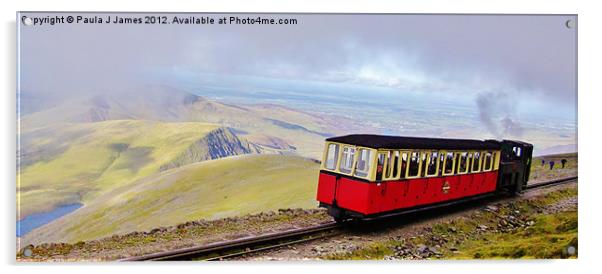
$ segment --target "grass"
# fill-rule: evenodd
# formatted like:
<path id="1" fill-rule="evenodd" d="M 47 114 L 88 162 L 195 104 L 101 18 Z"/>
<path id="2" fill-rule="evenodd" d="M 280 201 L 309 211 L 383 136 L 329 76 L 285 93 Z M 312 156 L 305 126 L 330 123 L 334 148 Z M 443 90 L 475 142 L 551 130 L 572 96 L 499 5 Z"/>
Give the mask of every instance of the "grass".
<path id="1" fill-rule="evenodd" d="M 394 250 L 390 247 L 396 245 L 396 241 L 388 241 L 384 242 L 377 242 L 371 243 L 359 249 L 346 253 L 340 253 L 330 254 L 324 257 L 325 259 L 332 260 L 367 260 L 382 259 L 386 257 L 394 254 Z"/>
<path id="2" fill-rule="evenodd" d="M 300 125 L 311 131 L 321 131 L 326 127 L 321 118 L 297 111 L 267 106 L 258 106 L 247 109 L 204 100 L 191 105 L 176 105 L 172 112 L 179 115 L 172 118 L 162 107 L 155 109 L 138 108 L 128 104 L 127 99 L 122 106 L 112 101 L 108 118 L 113 119 L 124 117 L 145 117 L 150 120 L 112 120 L 90 123 L 67 123 L 74 117 L 77 122 L 90 111 L 88 105 L 78 107 L 74 104 L 35 113 L 22 117 L 21 148 L 21 169 L 18 177 L 17 203 L 19 220 L 33 213 L 49 211 L 63 204 L 84 203 L 86 208 L 101 204 L 108 209 L 115 204 L 126 205 L 148 202 L 135 195 L 153 198 L 165 196 L 156 190 L 146 193 L 143 187 L 135 191 L 131 188 L 135 182 L 144 178 L 149 179 L 158 174 L 166 164 L 174 162 L 190 145 L 221 125 L 238 128 L 243 138 L 259 144 L 275 136 L 285 138 L 284 143 L 291 145 L 283 152 L 296 154 L 306 157 L 320 157 L 323 145 L 323 136 L 301 130 L 290 129 L 276 125 L 264 118 L 269 117 Z M 161 217 L 148 220 L 149 215 L 166 216 L 171 209 L 188 220 L 200 217 L 199 210 L 180 207 L 180 202 L 191 199 L 186 192 L 179 197 L 173 194 L 186 190 L 187 186 L 175 186 L 164 195 L 171 196 L 171 200 L 160 199 L 163 204 L 155 203 L 128 213 L 134 221 L 120 221 L 125 217 L 111 218 L 111 212 L 98 209 L 89 215 L 88 219 L 106 220 L 107 224 L 92 225 L 90 233 L 81 231 L 79 227 L 70 227 L 68 234 L 73 235 L 83 233 L 83 237 L 116 233 L 122 228 L 131 229 L 146 227 L 152 222 L 154 228 L 170 222 L 170 218 Z M 273 187 L 274 196 L 282 197 L 281 207 L 315 207 L 314 200 L 316 179 L 301 175 L 302 181 L 308 185 L 301 194 L 295 187 Z M 201 217 L 215 218 L 243 214 L 250 211 L 257 212 L 262 208 L 250 206 L 247 211 L 215 200 L 218 196 L 207 195 L 198 198 L 200 204 L 213 204 L 208 214 Z M 205 186 L 203 193 L 219 192 L 220 199 L 229 201 L 232 196 L 241 200 L 261 197 L 257 192 L 239 193 L 235 190 L 200 178 L 194 182 Z M 237 178 L 229 178 L 230 181 L 250 182 L 255 181 L 254 177 L 239 173 Z M 199 122 L 152 122 L 165 116 L 170 121 L 203 121 Z M 306 174 L 314 174 L 316 164 L 312 163 Z M 249 164 L 248 175 L 262 171 L 262 167 L 255 171 L 250 170 L 253 165 Z M 298 199 L 284 197 L 290 193 L 303 197 Z M 131 196 L 119 195 L 119 191 L 129 192 Z M 228 177 L 230 170 L 223 170 L 223 176 Z M 282 152 L 278 148 L 267 152 Z M 258 179 L 273 180 L 267 176 Z M 306 201 L 300 204 L 299 199 Z"/>
<path id="3" fill-rule="evenodd" d="M 502 259 L 507 258 L 561 258 L 576 257 L 576 255 L 568 255 L 567 250 L 568 246 L 578 247 L 577 226 L 577 211 L 572 211 L 549 215 L 538 216 L 534 219 L 535 225 L 519 232 L 508 234 L 489 234 L 480 239 L 468 241 L 461 245 L 459 249 L 461 252 L 448 257 L 453 259 L 488 258 L 493 259 L 498 258 Z"/>
<path id="4" fill-rule="evenodd" d="M 157 227 L 173 225 L 192 220 L 222 218 L 285 208 L 315 208 L 315 194 L 319 165 L 314 161 L 295 156 L 273 155 L 246 155 L 225 158 L 197 163 L 166 171 L 118 188 L 99 197 L 79 210 L 40 229 L 25 237 L 23 243 L 36 242 L 74 242 L 82 240 L 89 240 L 111 235 L 152 229 Z"/>
<path id="5" fill-rule="evenodd" d="M 78 98 L 57 107 L 34 113 L 21 117 L 21 171 L 18 177 L 18 198 L 19 218 L 38 212 L 49 211 L 63 204 L 80 202 L 89 203 L 101 194 L 120 186 L 157 172 L 163 164 L 170 162 L 191 143 L 219 125 L 237 128 L 245 139 L 261 145 L 269 152 L 295 153 L 305 157 L 319 158 L 322 152 L 324 137 L 310 132 L 321 132 L 331 128 L 334 124 L 310 114 L 276 106 L 259 106 L 239 107 L 206 100 L 201 100 L 191 105 L 177 103 L 184 94 L 157 90 L 158 100 L 130 97 L 120 100 L 108 97 L 105 103 L 109 105 L 108 119 L 147 119 L 143 120 L 113 120 L 91 123 L 71 123 L 67 121 L 87 121 L 91 108 L 98 109 L 97 104 Z M 281 120 L 309 130 L 296 130 L 276 125 L 265 118 Z M 275 136 L 286 145 L 286 149 L 272 149 L 267 146 Z M 196 122 L 152 122 L 161 119 L 172 121 L 200 121 Z M 162 101 L 168 101 L 168 108 Z"/>
<path id="6" fill-rule="evenodd" d="M 577 188 L 565 188 L 533 199 L 523 200 L 500 206 L 496 212 L 481 210 L 466 217 L 461 217 L 435 224 L 430 227 L 421 229 L 412 237 L 387 237 L 373 241 L 349 252 L 327 254 L 322 258 L 334 260 L 364 260 L 383 259 L 387 257 L 400 258 L 408 258 L 407 255 L 396 254 L 396 250 L 403 246 L 405 250 L 416 250 L 417 245 L 436 246 L 440 252 L 439 257 L 428 257 L 444 259 L 487 259 L 576 258 L 578 253 L 568 254 L 569 247 L 578 248 L 578 216 L 576 208 L 550 214 L 540 211 L 543 209 L 569 198 L 577 196 Z M 500 216 L 509 216 L 514 215 L 517 221 L 524 224 L 531 222 L 531 225 L 507 230 L 502 230 L 498 225 L 501 221 Z M 478 230 L 481 225 L 488 226 L 487 230 Z"/>
<path id="7" fill-rule="evenodd" d="M 202 123 L 166 123 L 147 121 L 115 120 L 96 123 L 76 124 L 64 124 L 45 129 L 42 134 L 30 133 L 26 137 L 28 143 L 23 146 L 35 152 L 35 147 L 56 143 L 68 144 L 62 153 L 30 164 L 24 167 L 18 177 L 18 203 L 21 217 L 36 212 L 48 211 L 60 205 L 77 202 L 89 203 L 101 194 L 157 172 L 161 165 L 173 159 L 192 143 L 219 126 Z M 70 132 L 83 132 L 86 134 L 67 134 Z M 60 139 L 67 135 L 72 137 L 68 139 Z M 55 133 L 56 139 L 52 138 Z"/>
<path id="8" fill-rule="evenodd" d="M 530 177 L 529 179 L 531 182 L 544 181 L 556 178 L 568 177 L 577 175 L 578 167 L 578 153 L 568 153 L 566 154 L 560 154 L 534 157 L 532 161 Z M 561 168 L 561 160 L 566 158 L 567 162 L 565 168 Z M 554 169 L 550 170 L 549 164 L 550 160 L 555 162 Z M 545 160 L 545 164 L 542 167 L 541 160 Z"/>
<path id="9" fill-rule="evenodd" d="M 577 232 L 578 216 L 577 211 L 573 210 L 551 214 L 540 214 L 539 210 L 571 197 L 577 196 L 577 188 L 569 188 L 552 192 L 533 200 L 516 202 L 508 207 L 501 207 L 497 214 L 506 215 L 513 214 L 509 211 L 519 211 L 521 215 L 528 216 L 534 224 L 525 228 L 521 228 L 511 233 L 500 233 L 488 232 L 475 237 L 470 237 L 456 248 L 461 252 L 454 253 L 448 252 L 446 257 L 450 259 L 474 259 L 539 258 L 565 258 L 577 256 L 567 254 L 567 247 L 572 246 L 577 248 Z M 475 220 L 462 220 L 453 224 L 466 232 L 474 230 L 477 224 L 482 224 L 493 218 L 492 214 L 488 212 Z M 439 231 L 448 231 L 449 227 L 443 223 Z M 490 227 L 496 224 L 486 223 Z"/>
<path id="10" fill-rule="evenodd" d="M 79 241 L 71 244 L 59 243 L 50 243 L 33 246 L 33 257 L 25 257 L 21 251 L 17 253 L 17 261 L 95 261 L 102 260 L 113 261 L 120 258 L 146 254 L 167 250 L 171 250 L 193 246 L 197 246 L 245 236 L 262 234 L 289 229 L 292 225 L 303 227 L 330 220 L 323 210 L 284 209 L 273 212 L 266 212 L 238 217 L 213 220 L 195 220 L 169 227 L 164 227 L 147 231 L 141 231 L 125 234 L 111 236 L 91 241 Z"/>

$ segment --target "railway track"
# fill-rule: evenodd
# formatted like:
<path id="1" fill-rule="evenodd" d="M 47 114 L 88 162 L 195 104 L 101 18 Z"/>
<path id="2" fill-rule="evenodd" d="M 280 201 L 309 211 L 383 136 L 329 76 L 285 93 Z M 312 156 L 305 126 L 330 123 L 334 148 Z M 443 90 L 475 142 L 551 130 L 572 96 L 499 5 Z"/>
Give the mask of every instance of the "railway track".
<path id="1" fill-rule="evenodd" d="M 577 175 L 573 177 L 570 177 L 554 180 L 544 182 L 533 184 L 528 185 L 526 186 L 526 190 L 530 190 L 539 188 L 557 185 L 566 183 L 574 181 L 578 179 Z"/>
<path id="2" fill-rule="evenodd" d="M 206 245 L 150 254 L 122 259 L 121 261 L 154 261 L 195 259 L 200 260 L 219 260 L 259 251 L 275 248 L 282 246 L 304 242 L 311 241 L 333 235 L 332 231 L 343 225 L 334 221 L 310 227 L 295 229 L 286 231 L 266 234 L 258 236 L 245 237 L 230 241 L 218 242 Z"/>
<path id="3" fill-rule="evenodd" d="M 207 245 L 186 248 L 121 259 L 120 261 L 154 261 L 177 260 L 204 260 L 208 261 L 221 260 L 240 256 L 248 254 L 316 240 L 337 235 L 342 232 L 337 230 L 347 225 L 346 223 L 337 223 L 333 221 L 315 226 L 305 228 L 301 228 L 279 232 L 241 238 L 235 240 L 212 243 Z M 575 176 L 528 185 L 525 189 L 527 191 L 568 183 L 577 180 L 578 176 Z M 398 214 L 394 214 L 397 216 L 404 215 L 426 210 L 453 205 L 454 203 L 441 204 L 443 205 L 425 207 L 405 212 Z M 481 199 L 487 198 L 492 196 L 485 196 Z M 384 216 L 380 218 L 385 218 L 390 216 Z"/>

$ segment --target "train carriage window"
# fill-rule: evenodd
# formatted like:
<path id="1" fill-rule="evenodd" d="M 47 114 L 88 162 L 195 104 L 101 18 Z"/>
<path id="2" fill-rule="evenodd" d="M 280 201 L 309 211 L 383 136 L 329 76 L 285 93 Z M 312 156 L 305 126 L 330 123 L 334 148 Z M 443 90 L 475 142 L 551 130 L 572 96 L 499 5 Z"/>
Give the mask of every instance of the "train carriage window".
<path id="1" fill-rule="evenodd" d="M 501 152 L 499 151 L 494 151 L 492 154 L 492 170 L 497 170 L 499 168 L 499 164 Z"/>
<path id="2" fill-rule="evenodd" d="M 445 156 L 445 160 L 444 165 L 443 175 L 453 175 L 454 173 L 454 169 L 456 160 L 455 153 L 453 152 L 447 152 Z"/>
<path id="3" fill-rule="evenodd" d="M 353 166 L 354 157 L 355 153 L 355 148 L 353 147 L 348 146 L 344 146 L 342 151 L 342 155 L 340 164 L 339 169 L 340 172 L 348 174 L 352 172 L 351 171 Z"/>
<path id="4" fill-rule="evenodd" d="M 468 162 L 468 153 L 466 152 L 461 152 L 460 154 L 459 152 L 458 165 L 458 174 L 464 174 L 468 172 L 469 163 Z"/>
<path id="5" fill-rule="evenodd" d="M 392 177 L 398 178 L 399 176 L 399 167 L 400 153 L 399 151 L 395 151 L 393 154 L 394 159 L 391 163 L 392 169 Z"/>
<path id="6" fill-rule="evenodd" d="M 515 158 L 520 158 L 522 154 L 521 149 L 520 147 L 513 147 L 513 151 L 515 156 L 517 157 Z"/>
<path id="7" fill-rule="evenodd" d="M 493 164 L 492 156 L 492 152 L 490 151 L 488 151 L 484 153 L 483 158 L 483 171 L 491 171 Z"/>
<path id="8" fill-rule="evenodd" d="M 408 178 L 418 177 L 420 176 L 420 172 L 422 160 L 421 153 L 418 151 L 412 151 L 410 155 L 408 168 L 407 175 Z"/>
<path id="9" fill-rule="evenodd" d="M 385 179 L 396 179 L 398 176 L 398 169 L 399 155 L 399 151 L 390 151 L 388 161 L 386 166 Z"/>
<path id="10" fill-rule="evenodd" d="M 339 145 L 337 144 L 329 144 L 326 156 L 325 163 L 325 168 L 329 170 L 335 170 L 337 161 L 339 156 Z"/>
<path id="11" fill-rule="evenodd" d="M 475 173 L 476 172 L 480 172 L 481 168 L 481 152 L 474 152 L 473 160 L 472 165 L 471 172 Z"/>
<path id="12" fill-rule="evenodd" d="M 400 178 L 405 178 L 406 176 L 406 171 L 408 164 L 408 152 L 404 152 L 402 151 L 400 155 L 400 161 L 401 159 L 400 166 Z"/>
<path id="13" fill-rule="evenodd" d="M 425 170 L 425 176 L 437 176 L 438 174 L 438 155 L 438 151 L 430 151 L 428 157 L 429 155 L 427 162 Z"/>
<path id="14" fill-rule="evenodd" d="M 379 152 L 377 158 L 376 175 L 376 179 L 377 181 L 381 181 L 383 178 L 383 174 L 385 171 L 386 163 L 388 160 L 389 156 L 389 152 Z"/>
<path id="15" fill-rule="evenodd" d="M 444 170 L 445 156 L 445 151 L 441 151 L 439 154 L 439 174 L 444 174 Z"/>
<path id="16" fill-rule="evenodd" d="M 373 154 L 371 150 L 362 148 L 358 150 L 358 157 L 356 165 L 356 167 L 354 175 L 358 177 L 364 177 L 364 178 L 368 177 L 369 169 L 370 171 L 370 166 L 373 160 Z"/>
<path id="17" fill-rule="evenodd" d="M 470 170 L 471 164 L 472 166 L 473 158 L 473 152 L 468 152 L 467 159 L 467 163 L 466 172 L 467 174 Z"/>

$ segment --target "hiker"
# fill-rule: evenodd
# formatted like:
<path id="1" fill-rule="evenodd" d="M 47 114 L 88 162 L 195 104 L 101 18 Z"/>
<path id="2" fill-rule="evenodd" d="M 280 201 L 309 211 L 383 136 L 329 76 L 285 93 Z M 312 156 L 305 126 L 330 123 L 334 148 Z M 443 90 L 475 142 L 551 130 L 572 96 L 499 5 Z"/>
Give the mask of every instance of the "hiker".
<path id="1" fill-rule="evenodd" d="M 566 159 L 562 159 L 561 162 L 562 168 L 564 169 L 567 162 L 567 160 Z"/>
<path id="2" fill-rule="evenodd" d="M 545 161 L 543 158 L 541 161 L 541 166 L 543 167 L 545 165 Z"/>
<path id="3" fill-rule="evenodd" d="M 554 166 L 555 162 L 554 164 L 554 161 L 549 161 L 550 170 L 552 170 Z"/>

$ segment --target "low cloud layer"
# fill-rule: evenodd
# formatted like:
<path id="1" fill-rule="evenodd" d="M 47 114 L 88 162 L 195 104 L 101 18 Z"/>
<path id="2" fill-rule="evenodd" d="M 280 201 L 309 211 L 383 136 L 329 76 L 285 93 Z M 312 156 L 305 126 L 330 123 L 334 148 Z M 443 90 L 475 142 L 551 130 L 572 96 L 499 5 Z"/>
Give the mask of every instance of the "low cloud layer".
<path id="1" fill-rule="evenodd" d="M 288 15 L 265 15 L 264 17 L 296 18 L 299 24 L 286 26 L 246 25 L 211 26 L 181 25 L 62 25 L 35 27 L 22 27 L 21 32 L 21 77 L 24 90 L 68 90 L 80 92 L 91 87 L 99 88 L 149 81 L 146 77 L 148 69 L 169 68 L 223 74 L 254 75 L 278 78 L 340 82 L 392 87 L 402 90 L 416 90 L 430 92 L 474 93 L 478 90 L 503 90 L 514 93 L 527 92 L 539 93 L 551 100 L 574 100 L 575 70 L 575 30 L 566 28 L 564 22 L 572 16 L 536 16 L 384 15 Z"/>

